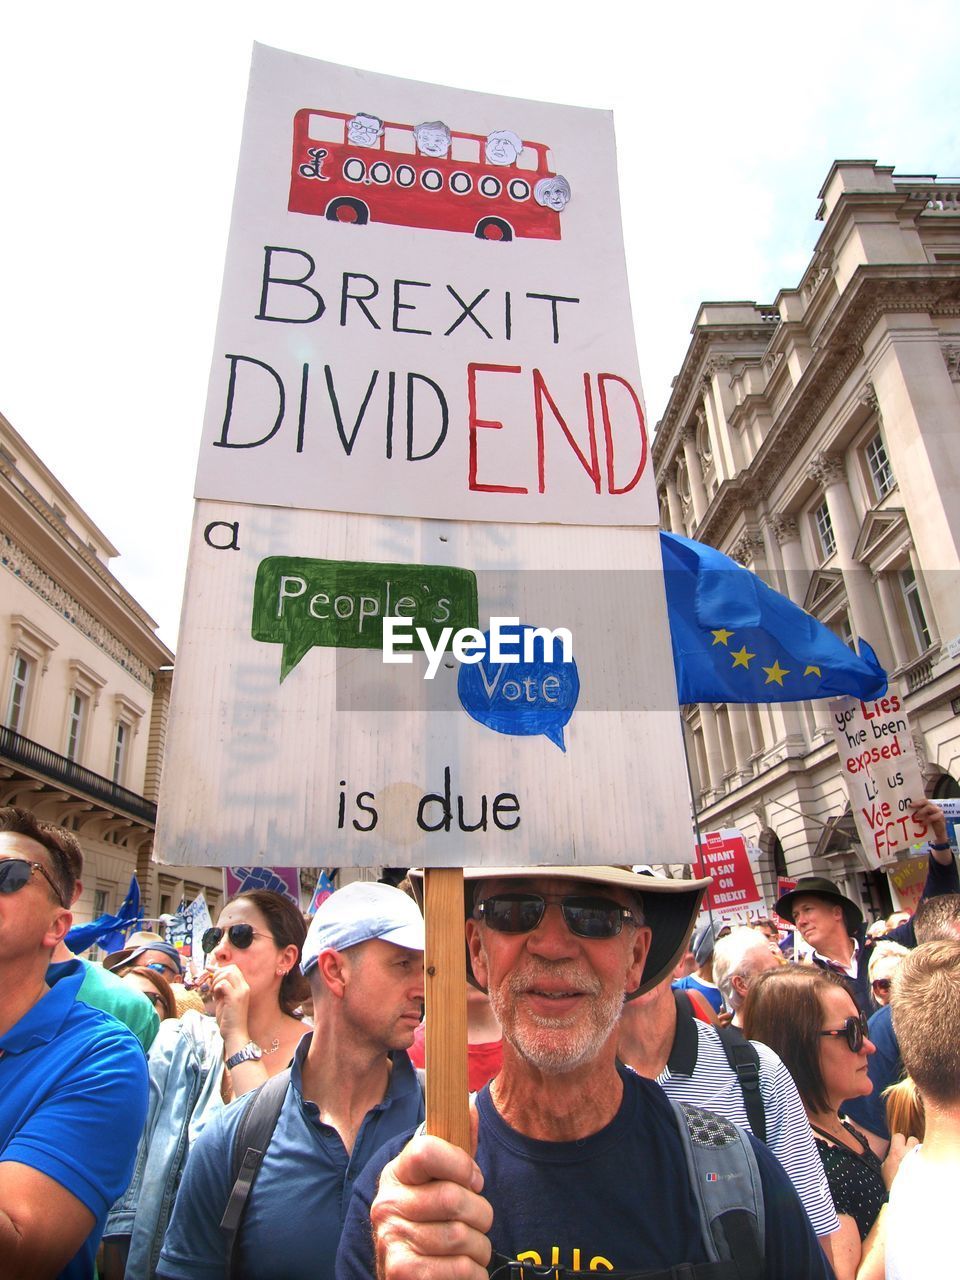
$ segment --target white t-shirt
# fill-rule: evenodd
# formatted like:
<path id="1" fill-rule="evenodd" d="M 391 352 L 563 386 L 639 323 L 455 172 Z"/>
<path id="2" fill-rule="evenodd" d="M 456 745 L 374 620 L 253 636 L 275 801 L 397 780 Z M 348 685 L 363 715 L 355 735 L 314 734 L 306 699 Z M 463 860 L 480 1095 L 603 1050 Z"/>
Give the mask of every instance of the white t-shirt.
<path id="1" fill-rule="evenodd" d="M 957 1208 L 960 1189 L 960 1154 L 956 1160 L 931 1163 L 923 1159 L 922 1148 L 918 1146 L 904 1157 L 892 1186 L 886 1214 L 886 1280 L 937 1280 L 957 1274 Z"/>

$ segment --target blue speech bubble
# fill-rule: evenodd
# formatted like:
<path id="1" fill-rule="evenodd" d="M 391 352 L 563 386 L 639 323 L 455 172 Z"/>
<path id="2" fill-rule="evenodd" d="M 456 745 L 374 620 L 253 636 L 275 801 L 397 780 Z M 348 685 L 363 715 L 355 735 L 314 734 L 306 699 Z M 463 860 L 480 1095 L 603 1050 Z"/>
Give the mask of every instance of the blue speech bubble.
<path id="1" fill-rule="evenodd" d="M 533 626 L 522 625 L 501 631 L 501 639 L 509 649 L 522 655 L 524 634 L 532 635 L 534 662 L 516 661 L 495 662 L 489 657 L 490 633 L 485 631 L 486 652 L 479 663 L 461 665 L 458 676 L 458 695 L 462 706 L 473 719 L 499 733 L 522 736 L 543 735 L 565 752 L 563 729 L 570 719 L 578 701 L 580 689 L 579 675 L 575 661 L 544 661 L 544 637 L 534 634 Z"/>

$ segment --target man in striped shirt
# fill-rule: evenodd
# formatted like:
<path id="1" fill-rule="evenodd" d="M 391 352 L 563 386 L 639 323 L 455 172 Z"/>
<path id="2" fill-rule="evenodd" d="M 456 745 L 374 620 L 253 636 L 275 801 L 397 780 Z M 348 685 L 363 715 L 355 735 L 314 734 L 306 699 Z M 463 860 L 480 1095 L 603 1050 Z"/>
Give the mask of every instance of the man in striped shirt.
<path id="1" fill-rule="evenodd" d="M 619 1047 L 619 1059 L 645 1077 L 655 1080 L 672 1099 L 711 1110 L 753 1133 L 739 1078 L 728 1060 L 717 1029 L 692 1015 L 680 992 L 676 998 L 668 980 L 623 1006 Z M 752 1041 L 759 1057 L 759 1083 L 766 1123 L 766 1143 L 790 1177 L 828 1260 L 833 1261 L 830 1237 L 840 1226 L 809 1125 L 793 1079 L 779 1057 L 765 1045 Z"/>

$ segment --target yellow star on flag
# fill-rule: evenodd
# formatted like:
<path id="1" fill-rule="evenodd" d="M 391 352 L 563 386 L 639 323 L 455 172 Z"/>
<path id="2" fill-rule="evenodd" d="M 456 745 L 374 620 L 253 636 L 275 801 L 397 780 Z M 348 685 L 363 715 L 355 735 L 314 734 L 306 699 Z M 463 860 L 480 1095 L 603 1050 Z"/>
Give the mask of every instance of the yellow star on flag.
<path id="1" fill-rule="evenodd" d="M 804 677 L 813 674 L 822 678 L 822 673 L 820 667 L 813 665 L 809 665 L 805 668 Z"/>
<path id="2" fill-rule="evenodd" d="M 765 667 L 761 668 L 767 673 L 767 678 L 764 684 L 776 683 L 782 687 L 783 685 L 783 677 L 789 674 L 789 670 L 780 668 L 779 662 L 776 658 L 774 664 L 770 667 Z"/>
<path id="3" fill-rule="evenodd" d="M 732 631 L 724 629 L 711 630 L 714 637 L 713 645 L 722 644 L 727 645 L 729 640 L 734 633 Z"/>
<path id="4" fill-rule="evenodd" d="M 734 659 L 733 664 L 733 668 L 742 667 L 749 670 L 749 661 L 757 656 L 755 653 L 749 653 L 744 644 L 739 651 L 731 651 L 731 655 Z"/>

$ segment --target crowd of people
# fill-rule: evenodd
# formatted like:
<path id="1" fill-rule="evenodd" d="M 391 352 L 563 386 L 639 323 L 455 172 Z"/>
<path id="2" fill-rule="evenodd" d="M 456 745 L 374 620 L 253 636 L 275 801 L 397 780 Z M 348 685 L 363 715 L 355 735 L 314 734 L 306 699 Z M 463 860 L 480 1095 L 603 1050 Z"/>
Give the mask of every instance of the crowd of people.
<path id="1" fill-rule="evenodd" d="M 307 922 L 290 899 L 259 889 L 231 898 L 202 938 L 203 970 L 187 978 L 178 949 L 154 932 L 137 932 L 99 964 L 71 954 L 64 943 L 82 886 L 83 856 L 75 836 L 19 808 L 0 808 L 0 1278 L 85 1280 L 254 1280 L 519 1280 L 609 1273 L 632 1277 L 912 1280 L 951 1274 L 948 1202 L 960 1184 L 960 882 L 941 810 L 927 802 L 916 810 L 931 830 L 927 880 L 918 910 L 866 926 L 859 907 L 826 878 L 806 877 L 776 903 L 777 919 L 732 925 L 702 913 L 707 881 L 671 879 L 624 867 L 527 867 L 464 870 L 464 935 L 468 954 L 467 1037 L 472 1134 L 469 1153 L 425 1132 L 423 877 L 412 871 L 408 890 L 362 881 L 337 889 Z"/>

